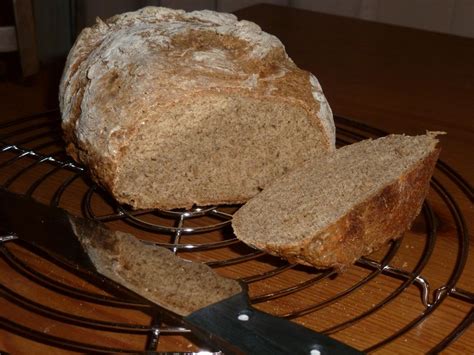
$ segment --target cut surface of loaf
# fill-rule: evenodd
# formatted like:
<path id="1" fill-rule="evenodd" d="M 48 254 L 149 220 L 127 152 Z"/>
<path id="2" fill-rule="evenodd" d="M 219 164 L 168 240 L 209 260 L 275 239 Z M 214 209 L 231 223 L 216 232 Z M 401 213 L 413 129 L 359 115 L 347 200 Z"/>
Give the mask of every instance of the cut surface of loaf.
<path id="1" fill-rule="evenodd" d="M 237 281 L 220 276 L 205 264 L 187 261 L 178 257 L 169 250 L 158 246 L 145 244 L 130 234 L 105 228 L 101 228 L 87 220 L 70 217 L 71 223 L 77 236 L 90 258 L 99 273 L 172 312 L 182 316 L 186 316 L 207 306 L 223 300 L 242 292 L 242 288 Z"/>
<path id="2" fill-rule="evenodd" d="M 258 193 L 272 181 L 312 157 L 335 149 L 335 129 L 331 111 L 317 79 L 310 73 L 298 68 L 287 55 L 283 45 L 276 37 L 264 32 L 254 23 L 237 20 L 236 16 L 206 10 L 187 13 L 181 10 L 150 7 L 134 12 L 122 14 L 83 30 L 69 54 L 60 86 L 60 106 L 67 151 L 78 161 L 88 166 L 94 180 L 107 189 L 119 202 L 128 204 L 135 208 L 173 208 L 224 203 L 241 203 Z"/>
<path id="3" fill-rule="evenodd" d="M 340 148 L 334 154 L 312 160 L 277 180 L 255 197 L 250 200 L 234 214 L 232 225 L 236 236 L 245 243 L 291 261 L 323 268 L 330 267 L 342 268 L 356 261 L 359 257 L 370 253 L 390 240 L 398 238 L 408 229 L 420 210 L 429 188 L 429 183 L 439 152 L 435 132 L 419 136 L 392 135 L 374 140 L 367 140 Z"/>

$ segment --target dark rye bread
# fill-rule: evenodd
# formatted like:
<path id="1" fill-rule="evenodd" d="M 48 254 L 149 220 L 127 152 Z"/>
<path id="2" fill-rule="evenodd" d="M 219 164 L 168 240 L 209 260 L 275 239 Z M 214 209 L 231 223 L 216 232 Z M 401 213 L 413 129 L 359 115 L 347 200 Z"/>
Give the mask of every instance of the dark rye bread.
<path id="1" fill-rule="evenodd" d="M 242 291 L 240 284 L 236 281 L 220 276 L 205 264 L 187 261 L 178 257 L 167 249 L 157 246 L 143 243 L 132 235 L 118 231 L 113 231 L 86 220 L 70 217 L 75 232 L 98 272 L 147 299 L 181 316 L 186 316 L 200 309 L 228 298 Z"/>
<path id="2" fill-rule="evenodd" d="M 359 257 L 370 253 L 390 240 L 400 237 L 411 225 L 420 210 L 429 188 L 429 183 L 439 152 L 435 132 L 419 136 L 392 135 L 375 140 L 367 140 L 340 148 L 333 154 L 310 161 L 276 181 L 247 203 L 234 214 L 232 225 L 236 236 L 245 243 L 295 262 L 322 268 L 331 267 L 342 268 L 356 261 Z"/>
<path id="3" fill-rule="evenodd" d="M 317 79 L 309 72 L 299 69 L 287 55 L 281 42 L 250 21 L 238 21 L 234 15 L 207 11 L 187 12 L 162 8 L 148 7 L 138 11 L 118 15 L 83 30 L 69 54 L 61 82 L 59 99 L 67 151 L 78 161 L 86 165 L 95 181 L 107 189 L 118 201 L 136 208 L 159 208 L 166 209 L 199 205 L 241 203 L 258 193 L 272 181 L 312 157 L 335 149 L 335 129 L 331 111 Z"/>

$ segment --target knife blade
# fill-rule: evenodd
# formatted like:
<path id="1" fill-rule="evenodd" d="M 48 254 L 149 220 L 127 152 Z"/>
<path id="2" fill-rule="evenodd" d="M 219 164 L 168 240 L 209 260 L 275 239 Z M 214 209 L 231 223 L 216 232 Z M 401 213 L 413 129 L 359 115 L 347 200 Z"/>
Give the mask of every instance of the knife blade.
<path id="1" fill-rule="evenodd" d="M 208 342 L 215 344 L 227 353 L 266 354 L 361 354 L 363 353 L 325 335 L 313 331 L 296 323 L 259 311 L 249 304 L 246 285 L 219 275 L 205 264 L 186 261 L 164 248 L 143 243 L 130 234 L 111 230 L 98 222 L 71 215 L 63 209 L 44 205 L 24 196 L 0 188 L 0 231 L 5 235 L 11 234 L 74 267 L 78 267 L 89 272 L 98 273 L 115 282 L 171 313 L 173 319 L 178 315 L 185 326 L 189 327 L 197 336 Z"/>

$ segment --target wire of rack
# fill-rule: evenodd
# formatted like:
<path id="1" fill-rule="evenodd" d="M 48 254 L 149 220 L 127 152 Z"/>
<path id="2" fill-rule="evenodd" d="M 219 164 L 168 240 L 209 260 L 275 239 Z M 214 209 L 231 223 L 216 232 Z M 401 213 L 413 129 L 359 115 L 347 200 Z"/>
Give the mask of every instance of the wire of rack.
<path id="1" fill-rule="evenodd" d="M 251 303 L 264 307 L 276 315 L 296 321 L 302 321 L 342 302 L 361 290 L 373 289 L 375 280 L 397 280 L 396 286 L 376 302 L 336 323 L 327 322 L 320 331 L 336 336 L 348 329 L 356 328 L 369 318 L 380 313 L 409 290 L 417 290 L 421 310 L 394 331 L 364 347 L 365 352 L 374 352 L 401 338 L 427 321 L 444 302 L 451 300 L 461 303 L 466 310 L 460 322 L 447 334 L 431 345 L 427 352 L 436 353 L 446 349 L 472 325 L 474 318 L 474 292 L 459 285 L 469 255 L 469 234 L 462 204 L 474 202 L 473 187 L 447 164 L 441 161 L 437 164 L 435 177 L 431 180 L 431 191 L 454 225 L 457 247 L 456 255 L 450 264 L 451 272 L 443 283 L 434 285 L 430 280 L 428 267 L 440 238 L 439 218 L 431 200 L 425 201 L 420 218 L 423 237 L 418 241 L 419 255 L 410 269 L 396 264 L 396 260 L 403 252 L 403 239 L 391 243 L 381 255 L 362 257 L 353 268 L 359 270 L 359 279 L 343 287 L 337 286 L 340 278 L 334 269 L 318 270 L 289 263 L 244 245 L 234 236 L 230 228 L 233 213 L 239 206 L 216 206 L 198 207 L 188 210 L 133 210 L 118 204 L 88 178 L 86 170 L 68 158 L 62 145 L 59 115 L 55 110 L 9 121 L 0 125 L 0 186 L 35 198 L 44 203 L 65 208 L 89 218 L 134 232 L 145 242 L 168 248 L 179 256 L 204 262 L 219 271 L 226 270 L 234 277 L 248 284 L 251 291 Z M 42 260 L 54 263 L 66 271 L 83 278 L 93 285 L 99 284 L 76 270 L 71 270 L 51 259 L 48 255 L 5 234 L 0 239 L 0 255 L 11 278 L 20 275 L 35 284 L 68 298 L 77 303 L 85 302 L 112 308 L 117 312 L 124 310 L 135 310 L 147 315 L 148 323 L 127 322 L 112 316 L 109 321 L 65 311 L 28 296 L 2 283 L 0 289 L 3 299 L 25 311 L 59 324 L 67 324 L 87 330 L 134 336 L 141 339 L 142 345 L 140 349 L 76 341 L 67 334 L 54 335 L 5 317 L 0 317 L 0 327 L 8 333 L 52 346 L 75 351 L 107 353 L 168 352 L 159 348 L 165 336 L 181 336 L 192 341 L 195 350 L 173 348 L 173 352 L 188 353 L 205 349 L 217 354 L 220 350 L 194 339 L 191 332 L 166 317 L 166 313 L 149 304 L 125 294 L 105 293 L 61 281 L 37 269 L 24 260 L 24 255 L 17 247 L 28 249 Z M 352 120 L 335 116 L 339 146 L 365 139 L 382 136 L 388 133 Z M 282 299 L 304 293 L 313 300 L 303 307 L 280 307 Z M 292 284 L 279 284 L 279 277 L 290 273 L 299 275 Z M 313 293 L 320 287 L 329 288 L 337 290 L 322 298 Z M 74 194 L 77 206 L 63 206 L 64 195 Z M 42 188 L 52 181 L 56 185 L 53 194 L 47 194 Z M 112 290 L 114 285 L 101 285 L 104 290 Z"/>

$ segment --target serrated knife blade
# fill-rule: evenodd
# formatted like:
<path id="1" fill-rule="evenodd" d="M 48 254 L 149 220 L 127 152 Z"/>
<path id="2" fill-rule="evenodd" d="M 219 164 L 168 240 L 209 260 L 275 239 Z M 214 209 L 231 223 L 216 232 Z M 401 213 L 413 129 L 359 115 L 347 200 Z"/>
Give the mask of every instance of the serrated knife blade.
<path id="1" fill-rule="evenodd" d="M 0 188 L 0 230 L 3 235 L 11 234 L 74 266 L 106 277 L 172 313 L 181 317 L 183 324 L 191 329 L 199 337 L 220 347 L 225 353 L 264 354 L 360 354 L 363 353 L 331 338 L 290 321 L 264 313 L 252 307 L 249 303 L 245 285 L 218 275 L 210 268 L 203 264 L 185 261 L 163 248 L 152 245 L 145 245 L 129 234 L 111 231 L 99 222 L 72 216 L 63 209 L 47 206 L 28 198 Z M 150 265 L 142 265 L 138 257 L 132 255 L 137 249 L 147 264 L 156 265 L 156 271 L 149 273 Z M 192 272 L 193 278 L 188 277 Z"/>

